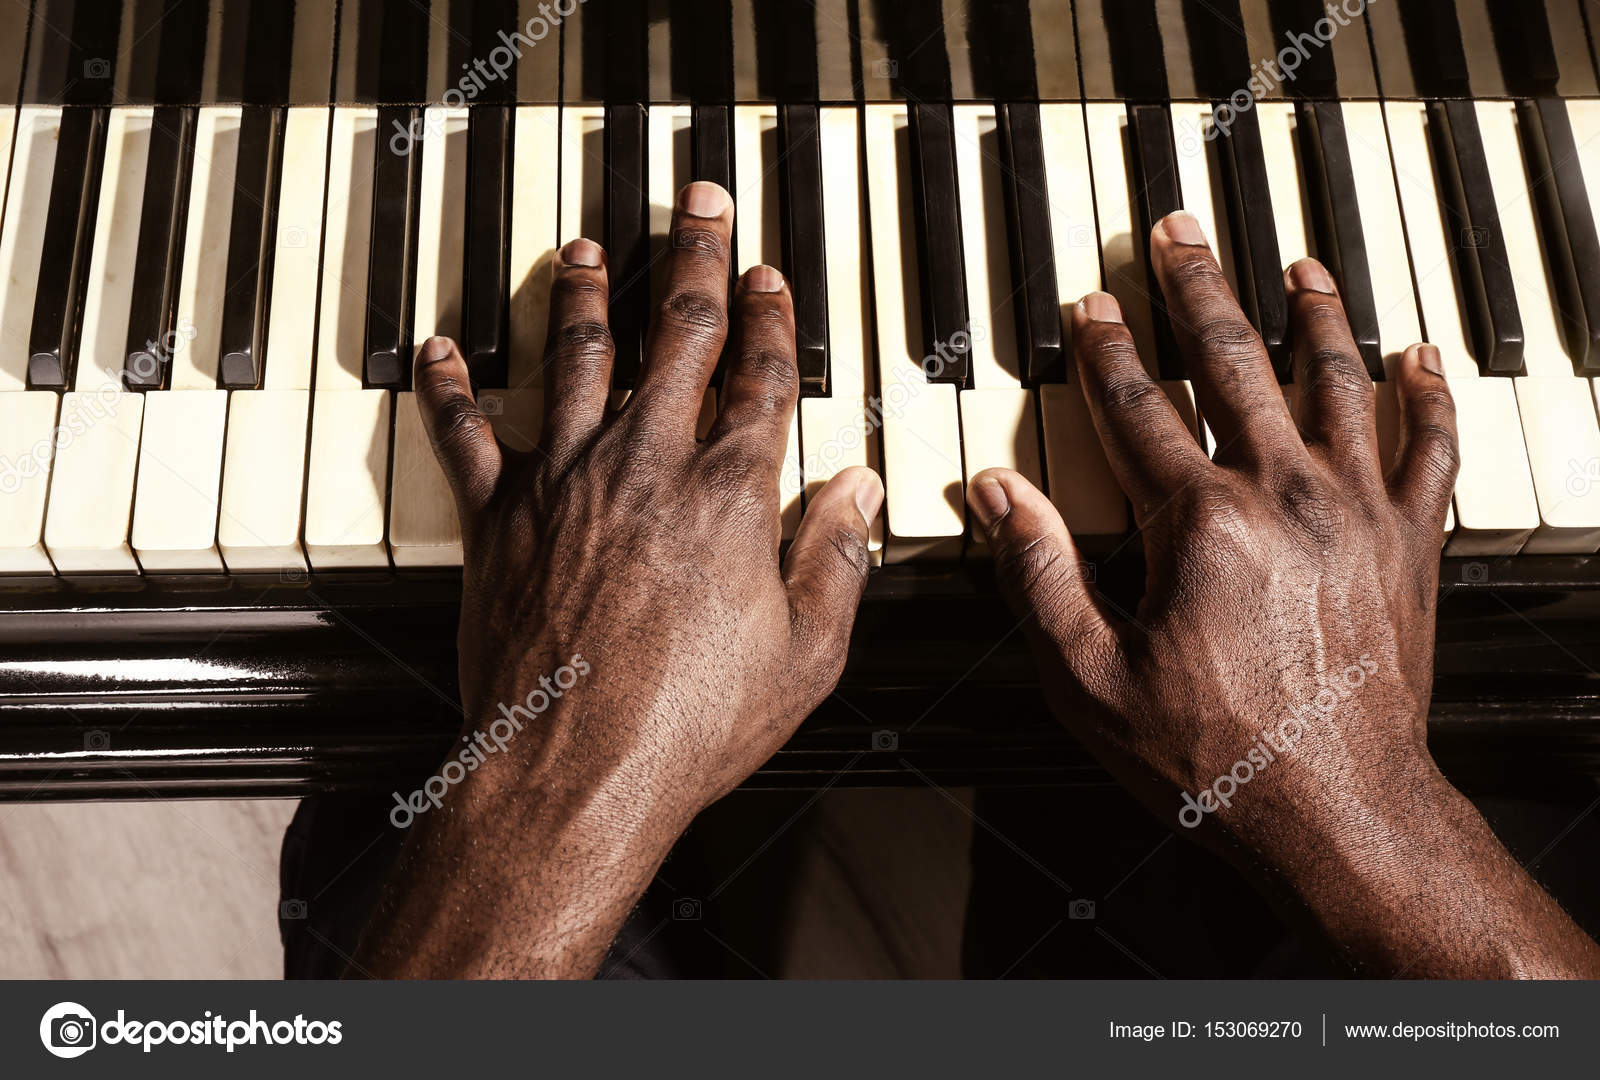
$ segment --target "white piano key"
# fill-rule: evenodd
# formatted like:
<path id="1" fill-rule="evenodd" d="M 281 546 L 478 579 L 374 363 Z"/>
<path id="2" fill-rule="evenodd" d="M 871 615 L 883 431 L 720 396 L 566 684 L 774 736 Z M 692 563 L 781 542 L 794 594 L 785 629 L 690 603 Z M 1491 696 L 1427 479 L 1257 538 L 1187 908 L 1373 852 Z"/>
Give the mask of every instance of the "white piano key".
<path id="1" fill-rule="evenodd" d="M 371 107 L 334 108 L 328 155 L 326 200 L 314 387 L 318 390 L 357 390 L 363 385 L 367 299 L 367 282 L 371 248 L 372 184 L 377 138 L 377 111 Z M 269 349 L 267 368 L 270 373 L 273 363 Z"/>
<path id="2" fill-rule="evenodd" d="M 1600 477 L 1600 434 L 1589 380 L 1575 376 L 1559 324 L 1542 253 L 1511 101 L 1482 101 L 1475 106 L 1523 328 L 1526 376 L 1514 380 L 1541 524 L 1522 550 L 1531 554 L 1566 552 L 1592 554 L 1600 545 L 1600 490 L 1583 479 L 1591 472 Z"/>
<path id="3" fill-rule="evenodd" d="M 58 395 L 51 391 L 0 393 L 0 574 L 49 574 L 54 572 L 43 541 L 46 500 L 54 449 Z"/>
<path id="4" fill-rule="evenodd" d="M 885 562 L 924 558 L 955 558 L 961 554 L 965 522 L 959 407 L 954 386 L 929 383 L 910 342 L 920 333 L 920 301 L 910 195 L 908 119 L 904 105 L 867 105 L 865 110 L 868 195 L 878 339 L 878 371 L 881 396 L 886 525 Z"/>
<path id="5" fill-rule="evenodd" d="M 602 244 L 605 236 L 605 112 L 602 106 L 571 106 L 560 109 L 561 139 L 561 188 L 558 242 L 563 245 L 572 239 L 584 237 Z"/>
<path id="6" fill-rule="evenodd" d="M 58 572 L 138 573 L 138 567 L 128 537 L 144 396 L 108 387 L 90 393 L 71 392 L 62 396 L 60 425 L 71 435 L 59 435 L 46 515 L 45 544 Z"/>
<path id="7" fill-rule="evenodd" d="M 1130 522 L 1127 501 L 1106 460 L 1104 449 L 1078 382 L 1040 386 L 1039 401 L 1049 495 L 1081 549 L 1094 554 L 1107 551 L 1128 531 Z"/>
<path id="8" fill-rule="evenodd" d="M 1184 209 L 1198 221 L 1210 244 L 1230 288 L 1237 297 L 1239 293 L 1231 233 L 1228 227 L 1226 196 L 1218 154 L 1222 147 L 1220 141 L 1206 141 L 1202 136 L 1211 122 L 1213 106 L 1202 102 L 1174 102 L 1170 108 L 1174 137 L 1175 157 Z"/>
<path id="9" fill-rule="evenodd" d="M 110 115 L 90 274 L 85 293 L 81 352 L 73 392 L 63 397 L 45 524 L 45 544 L 60 572 L 136 573 L 139 568 L 128 542 L 144 405 L 143 395 L 122 391 L 120 378 L 127 333 L 152 112 L 147 109 L 116 109 Z M 174 340 L 186 347 L 187 339 L 180 333 Z"/>
<path id="10" fill-rule="evenodd" d="M 691 108 L 685 105 L 655 105 L 648 110 L 648 153 L 649 217 L 651 264 L 650 270 L 652 296 L 658 299 L 664 295 L 664 284 L 668 263 L 666 256 L 672 216 L 678 190 L 689 183 L 692 177 L 691 136 Z"/>
<path id="11" fill-rule="evenodd" d="M 1085 134 L 1083 106 L 1077 104 L 1049 103 L 1040 105 L 1042 144 L 1045 152 L 1058 297 L 1063 307 L 1070 307 L 1084 295 L 1102 288 L 1098 230 L 1094 210 L 1093 184 Z M 1070 336 L 1070 319 L 1064 321 L 1064 333 Z"/>
<path id="12" fill-rule="evenodd" d="M 1455 529 L 1445 553 L 1466 556 L 1498 556 L 1518 553 L 1540 520 L 1513 380 L 1503 378 L 1462 378 L 1449 380 L 1455 405 L 1461 465 L 1455 490 Z"/>
<path id="13" fill-rule="evenodd" d="M 233 391 L 230 398 L 218 526 L 218 547 L 229 572 L 304 572 L 307 563 L 300 542 L 306 456 L 306 435 L 311 395 L 308 390 Z"/>
<path id="14" fill-rule="evenodd" d="M 173 391 L 214 389 L 217 384 L 222 318 L 227 285 L 227 259 L 242 113 L 239 107 L 206 107 L 198 111 L 182 270 L 177 305 L 177 327 L 188 343 L 174 352 L 169 386 Z"/>
<path id="15" fill-rule="evenodd" d="M 214 389 L 147 392 L 132 525 L 132 545 L 145 572 L 221 573 L 224 567 L 217 547 L 218 504 L 228 400 L 227 391 Z"/>
<path id="16" fill-rule="evenodd" d="M 324 179 L 328 164 L 329 111 L 325 108 L 298 107 L 286 109 L 281 173 L 263 387 L 268 390 L 306 390 L 312 386 L 312 362 L 316 341 L 317 294 L 323 236 Z M 303 447 L 306 435 L 302 421 L 298 441 Z M 294 441 L 290 431 L 282 434 L 286 444 Z"/>
<path id="17" fill-rule="evenodd" d="M 436 334 L 460 340 L 464 273 L 463 266 L 466 223 L 468 110 L 464 107 L 430 107 L 424 111 L 421 174 L 419 189 L 417 255 L 413 313 L 413 340 L 415 349 Z"/>
<path id="18" fill-rule="evenodd" d="M 395 567 L 460 566 L 463 558 L 462 541 L 457 512 L 450 489 L 423 426 L 415 394 L 408 391 L 395 396 L 394 466 L 390 505 L 389 540 Z M 513 450 L 526 451 L 536 443 L 542 422 L 542 391 L 535 389 L 480 391 L 479 404 L 488 416 L 498 438 Z"/>
<path id="19" fill-rule="evenodd" d="M 998 129 L 993 105 L 958 105 L 953 108 L 953 128 L 965 276 L 972 341 L 970 356 L 971 384 L 979 389 L 1020 387 L 1021 383 L 1012 295 L 1008 229 L 999 162 Z"/>
<path id="20" fill-rule="evenodd" d="M 735 217 L 736 270 L 741 274 L 757 264 L 783 267 L 779 194 L 777 109 L 775 105 L 744 105 L 733 108 L 733 144 L 735 187 Z M 792 539 L 801 519 L 803 500 L 801 425 L 797 409 L 789 424 L 785 456 L 780 477 L 780 511 L 783 539 Z"/>
<path id="21" fill-rule="evenodd" d="M 1089 103 L 1084 106 L 1087 122 L 1088 146 L 1104 270 L 1104 289 L 1116 298 L 1145 367 L 1154 379 L 1158 375 L 1157 358 L 1147 272 L 1147 237 L 1143 236 L 1131 181 L 1134 174 L 1128 136 L 1126 108 L 1122 103 Z"/>
<path id="22" fill-rule="evenodd" d="M 553 106 L 523 106 L 516 109 L 511 239 L 508 382 L 513 387 L 538 387 L 542 384 L 541 365 L 547 332 L 548 306 L 557 240 L 559 171 L 550 166 L 559 156 L 561 125 L 559 110 Z"/>
<path id="23" fill-rule="evenodd" d="M 51 106 L 23 106 L 18 111 L 3 224 L 0 224 L 0 275 L 5 289 L 0 294 L 0 391 L 26 389 L 31 329 L 45 225 L 45 212 L 52 183 L 62 109 Z"/>
<path id="24" fill-rule="evenodd" d="M 384 390 L 318 390 L 313 407 L 304 532 L 305 549 L 313 569 L 380 568 L 389 564 L 385 535 L 389 471 L 391 392 Z"/>
<path id="25" fill-rule="evenodd" d="M 1256 103 L 1267 178 L 1281 261 L 1285 267 L 1316 253 L 1314 227 L 1305 201 L 1304 174 L 1297 151 L 1297 123 L 1293 104 L 1288 102 L 1263 102 Z"/>

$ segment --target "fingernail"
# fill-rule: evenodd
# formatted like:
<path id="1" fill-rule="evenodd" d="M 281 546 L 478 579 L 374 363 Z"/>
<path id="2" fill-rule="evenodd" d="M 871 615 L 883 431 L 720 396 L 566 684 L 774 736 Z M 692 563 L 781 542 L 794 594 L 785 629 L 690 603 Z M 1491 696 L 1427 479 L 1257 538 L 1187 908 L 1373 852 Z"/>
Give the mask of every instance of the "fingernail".
<path id="1" fill-rule="evenodd" d="M 453 348 L 453 343 L 450 338 L 443 336 L 433 336 L 426 340 L 423 344 L 419 354 L 420 361 L 425 364 L 430 364 L 444 360 L 449 356 Z"/>
<path id="2" fill-rule="evenodd" d="M 1008 512 L 1010 505 L 1006 492 L 1000 483 L 992 477 L 982 477 L 972 485 L 969 502 L 981 526 L 987 531 Z"/>
<path id="3" fill-rule="evenodd" d="M 1119 323 L 1123 321 L 1119 304 L 1111 294 L 1103 292 L 1094 292 L 1084 296 L 1079 302 L 1079 307 L 1090 320 L 1098 322 Z"/>
<path id="4" fill-rule="evenodd" d="M 685 212 L 694 216 L 710 218 L 720 216 L 728 207 L 731 201 L 729 195 L 721 186 L 709 181 L 696 181 L 686 186 L 679 195 L 679 208 Z"/>
<path id="5" fill-rule="evenodd" d="M 571 241 L 560 250 L 561 261 L 567 266 L 584 267 L 595 267 L 601 265 L 602 251 L 599 245 L 588 239 L 580 238 Z"/>
<path id="6" fill-rule="evenodd" d="M 1161 227 L 1169 239 L 1180 244 L 1209 247 L 1209 242 L 1198 220 L 1191 214 L 1185 211 L 1177 211 L 1166 216 L 1161 223 Z"/>
<path id="7" fill-rule="evenodd" d="M 746 288 L 752 292 L 772 293 L 781 291 L 784 285 L 784 278 L 782 273 L 775 268 L 765 265 L 757 265 L 746 272 L 743 279 Z"/>
<path id="8" fill-rule="evenodd" d="M 1289 272 L 1291 284 L 1298 289 L 1332 294 L 1337 291 L 1332 278 L 1321 264 L 1314 259 L 1306 258 L 1293 263 Z"/>
<path id="9" fill-rule="evenodd" d="M 881 483 L 864 476 L 858 481 L 855 492 L 855 501 L 864 521 L 870 526 L 876 517 L 884 499 L 884 493 Z"/>
<path id="10" fill-rule="evenodd" d="M 1416 346 L 1417 361 L 1422 368 L 1434 375 L 1442 377 L 1444 374 L 1441 355 L 1438 349 L 1431 344 L 1424 343 Z"/>

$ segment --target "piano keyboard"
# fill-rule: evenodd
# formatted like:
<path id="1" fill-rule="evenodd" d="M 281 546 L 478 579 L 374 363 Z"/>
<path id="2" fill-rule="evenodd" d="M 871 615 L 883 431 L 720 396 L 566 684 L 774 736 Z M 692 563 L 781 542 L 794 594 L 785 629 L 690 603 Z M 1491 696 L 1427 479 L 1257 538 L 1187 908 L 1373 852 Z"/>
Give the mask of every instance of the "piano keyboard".
<path id="1" fill-rule="evenodd" d="M 205 42 L 192 87 L 166 95 L 129 92 L 131 13 L 99 54 L 85 41 L 94 5 L 78 5 L 67 67 L 89 54 L 110 89 L 43 94 L 31 60 L 19 101 L 0 110 L 0 139 L 9 148 L 0 231 L 0 572 L 14 574 L 299 573 L 460 565 L 460 530 L 409 388 L 413 352 L 435 333 L 459 339 L 498 436 L 520 451 L 538 443 L 547 294 L 554 251 L 581 235 L 608 249 L 619 407 L 637 378 L 674 195 L 690 179 L 717 179 L 736 195 L 735 271 L 765 262 L 783 268 L 794 288 L 801 387 L 781 482 L 784 537 L 793 536 L 808 493 L 851 464 L 880 468 L 888 495 L 872 546 L 884 562 L 985 559 L 964 510 L 964 482 L 991 465 L 1015 468 L 1048 492 L 1085 548 L 1115 550 L 1132 527 L 1076 382 L 1059 308 L 1100 287 L 1117 296 L 1145 363 L 1208 451 L 1216 451 L 1145 262 L 1149 225 L 1178 208 L 1198 217 L 1297 406 L 1280 272 L 1297 257 L 1317 256 L 1336 274 L 1377 390 L 1379 440 L 1392 461 L 1397 422 L 1385 375 L 1408 343 L 1425 338 L 1440 346 L 1458 409 L 1463 466 L 1442 544 L 1450 555 L 1588 554 L 1600 549 L 1600 239 L 1600 94 L 1577 0 L 1518 7 L 1515 33 L 1497 4 L 1376 4 L 1248 109 L 1226 104 L 1292 26 L 1313 26 L 1320 3 L 1080 4 L 1076 43 L 1068 0 L 997 6 L 985 33 L 1028 38 L 1029 60 L 1069 45 L 1082 57 L 1082 77 L 989 64 L 964 5 L 815 4 L 799 32 L 774 5 L 730 4 L 726 25 L 699 10 L 662 23 L 637 2 L 579 7 L 512 75 L 459 102 L 442 92 L 468 44 L 526 25 L 535 4 L 476 4 L 462 33 L 437 32 L 462 5 L 242 5 L 254 43 L 237 103 L 216 103 L 238 27 L 218 4 L 179 2 L 151 38 L 163 51 Z M 706 101 L 658 93 L 657 54 L 701 46 Z M 897 44 L 931 27 L 945 46 L 938 71 Z M 855 50 L 862 91 L 839 95 L 836 47 Z M 765 104 L 737 94 L 737 74 L 754 65 L 759 88 Z M 274 93 L 249 92 L 262 70 L 277 73 Z M 707 392 L 701 431 L 716 417 L 716 385 Z M 29 33 L 43 41 L 42 0 Z"/>

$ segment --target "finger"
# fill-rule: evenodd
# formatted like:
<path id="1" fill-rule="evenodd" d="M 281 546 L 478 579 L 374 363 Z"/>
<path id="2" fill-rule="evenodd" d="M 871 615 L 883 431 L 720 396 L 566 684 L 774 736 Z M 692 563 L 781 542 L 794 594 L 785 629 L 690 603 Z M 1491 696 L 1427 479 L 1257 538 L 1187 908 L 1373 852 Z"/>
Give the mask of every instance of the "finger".
<path id="1" fill-rule="evenodd" d="M 1225 464 L 1276 460 L 1285 453 L 1302 453 L 1301 444 L 1261 338 L 1244 315 L 1215 258 L 1198 220 L 1181 210 L 1159 221 L 1151 236 L 1152 263 L 1171 318 L 1171 323 L 1202 411 L 1218 443 L 1216 460 Z"/>
<path id="2" fill-rule="evenodd" d="M 1441 531 L 1459 470 L 1459 448 L 1453 399 L 1444 376 L 1439 350 L 1430 344 L 1418 344 L 1407 349 L 1396 369 L 1396 389 L 1401 415 L 1401 444 L 1395 469 L 1388 483 L 1391 496 L 1409 520 L 1419 526 Z"/>
<path id="3" fill-rule="evenodd" d="M 1140 524 L 1175 491 L 1213 467 L 1163 391 L 1146 373 L 1114 297 L 1099 291 L 1085 296 L 1072 310 L 1072 334 L 1074 353 L 1086 400 L 1114 475 L 1133 505 Z"/>
<path id="4" fill-rule="evenodd" d="M 1318 261 L 1307 258 L 1295 262 L 1285 274 L 1296 383 L 1300 394 L 1299 423 L 1305 443 L 1330 462 L 1346 478 L 1380 477 L 1373 383 L 1356 347 L 1334 279 Z"/>
<path id="5" fill-rule="evenodd" d="M 608 321 L 609 286 L 604 250 L 593 241 L 579 238 L 562 247 L 556 259 L 549 314 L 547 341 L 544 358 L 545 380 L 545 415 L 542 443 L 555 449 L 587 438 L 603 420 L 609 392 L 614 349 Z"/>
<path id="6" fill-rule="evenodd" d="M 736 442 L 744 448 L 755 468 L 764 473 L 777 474 L 784 456 L 798 392 L 798 383 L 792 298 L 781 273 L 769 266 L 756 266 L 739 280 L 735 293 L 733 328 L 736 342 L 733 357 L 724 374 L 718 416 L 708 436 L 707 442 Z"/>
<path id="7" fill-rule="evenodd" d="M 728 287 L 734 202 L 725 190 L 712 182 L 700 181 L 687 185 L 680 193 L 673 215 L 663 296 L 655 312 L 633 407 L 653 421 L 692 439 L 702 397 L 727 336 Z"/>
<path id="8" fill-rule="evenodd" d="M 870 526 L 882 505 L 885 489 L 874 470 L 857 466 L 840 471 L 808 501 L 805 513 L 783 565 L 783 577 L 788 593 L 793 641 L 805 660 L 822 668 L 818 677 L 818 700 L 833 688 L 842 669 L 854 619 L 869 572 L 868 545 Z"/>
<path id="9" fill-rule="evenodd" d="M 414 370 L 413 385 L 424 426 L 460 510 L 466 511 L 483 505 L 492 493 L 501 468 L 501 452 L 488 418 L 480 411 L 471 388 L 468 366 L 455 342 L 446 337 L 432 337 L 419 349 Z"/>
<path id="10" fill-rule="evenodd" d="M 1026 621 L 1032 633 L 1040 635 L 1069 658 L 1087 659 L 1086 645 L 1109 637 L 1113 629 L 1093 595 L 1078 550 L 1059 512 L 1046 496 L 1020 474 L 1008 469 L 992 468 L 978 472 L 967 489 L 968 504 L 987 537 L 994 561 L 996 579 L 1016 615 Z"/>

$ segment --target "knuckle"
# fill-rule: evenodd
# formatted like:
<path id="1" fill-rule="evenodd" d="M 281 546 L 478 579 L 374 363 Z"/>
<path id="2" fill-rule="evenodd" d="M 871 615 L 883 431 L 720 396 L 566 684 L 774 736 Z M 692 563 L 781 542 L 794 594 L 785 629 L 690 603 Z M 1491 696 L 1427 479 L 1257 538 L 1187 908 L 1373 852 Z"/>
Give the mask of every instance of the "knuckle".
<path id="1" fill-rule="evenodd" d="M 470 395 L 455 389 L 434 403 L 433 441 L 437 450 L 448 456 L 465 444 L 480 438 L 491 429 L 488 420 L 480 411 Z"/>
<path id="2" fill-rule="evenodd" d="M 726 305 L 722 298 L 695 291 L 676 292 L 662 301 L 658 314 L 663 325 L 672 326 L 696 336 L 708 337 L 725 333 L 727 324 Z"/>
<path id="3" fill-rule="evenodd" d="M 1169 273 L 1177 292 L 1206 294 L 1226 289 L 1225 281 L 1218 265 L 1210 255 L 1197 251 L 1187 251 L 1172 264 Z"/>
<path id="4" fill-rule="evenodd" d="M 1316 548 L 1330 547 L 1342 532 L 1345 522 L 1345 513 L 1340 503 L 1318 480 L 1303 471 L 1295 471 L 1283 480 L 1276 492 L 1278 507 L 1283 516 L 1298 526 Z"/>
<path id="5" fill-rule="evenodd" d="M 1210 356 L 1235 362 L 1258 357 L 1262 349 L 1261 337 L 1245 319 L 1229 316 L 1220 316 L 1203 322 L 1196 327 L 1195 334 L 1200 345 Z"/>
<path id="6" fill-rule="evenodd" d="M 1308 389 L 1317 394 L 1326 402 L 1333 405 L 1368 407 L 1373 404 L 1375 393 L 1373 381 L 1358 357 L 1338 345 L 1320 344 L 1312 347 L 1307 354 L 1307 365 L 1310 377 Z"/>
<path id="7" fill-rule="evenodd" d="M 672 246 L 675 251 L 685 253 L 693 256 L 716 260 L 721 260 L 727 258 L 727 245 L 722 235 L 715 230 L 703 226 L 681 225 L 672 232 Z"/>
<path id="8" fill-rule="evenodd" d="M 609 326 L 602 320 L 585 320 L 565 324 L 553 328 L 550 335 L 549 352 L 558 358 L 600 360 L 609 359 L 613 350 L 613 342 Z"/>
<path id="9" fill-rule="evenodd" d="M 1058 547 L 1044 536 L 1034 536 L 1021 541 L 1001 545 L 995 556 L 997 569 L 1015 593 L 1036 615 L 1047 615 L 1059 611 L 1067 596 L 1069 581 L 1065 559 Z"/>
<path id="10" fill-rule="evenodd" d="M 1101 388 L 1101 399 L 1106 410 L 1119 413 L 1140 412 L 1156 407 L 1166 400 L 1164 393 L 1140 368 L 1137 372 L 1118 373 L 1107 377 Z"/>
<path id="11" fill-rule="evenodd" d="M 1442 480 L 1453 482 L 1460 469 L 1460 455 L 1458 439 L 1453 428 L 1445 424 L 1426 420 L 1420 424 L 1413 433 L 1413 453 L 1419 455 L 1424 467 L 1431 470 Z"/>
<path id="12" fill-rule="evenodd" d="M 798 375 L 793 356 L 784 350 L 761 346 L 748 347 L 741 353 L 737 367 L 731 374 L 730 397 L 737 398 L 742 407 L 750 407 L 764 413 L 785 410 L 798 392 Z"/>

